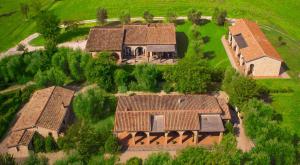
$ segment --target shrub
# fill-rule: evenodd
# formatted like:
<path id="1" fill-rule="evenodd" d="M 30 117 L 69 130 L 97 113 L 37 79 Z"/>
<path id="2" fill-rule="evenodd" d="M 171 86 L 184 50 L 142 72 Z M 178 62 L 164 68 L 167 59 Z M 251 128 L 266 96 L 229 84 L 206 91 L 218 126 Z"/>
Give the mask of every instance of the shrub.
<path id="1" fill-rule="evenodd" d="M 120 18 L 120 22 L 123 24 L 127 24 L 130 23 L 131 19 L 130 13 L 127 11 L 122 11 L 119 20 Z"/>
<path id="2" fill-rule="evenodd" d="M 13 155 L 11 155 L 7 153 L 1 153 L 0 156 L 0 164 L 3 165 L 17 165 L 17 163 L 16 163 L 14 158 Z"/>
<path id="3" fill-rule="evenodd" d="M 118 142 L 117 138 L 115 136 L 111 136 L 105 141 L 104 150 L 105 148 L 105 152 L 111 153 L 115 153 L 119 151 L 120 148 Z"/>
<path id="4" fill-rule="evenodd" d="M 154 15 L 149 12 L 150 11 L 145 11 L 143 15 L 143 18 L 147 21 L 145 22 L 149 23 L 153 22 Z"/>
<path id="5" fill-rule="evenodd" d="M 57 145 L 53 137 L 51 136 L 53 135 L 48 135 L 45 139 L 45 151 L 48 152 L 52 152 L 57 150 Z"/>
<path id="6" fill-rule="evenodd" d="M 147 159 L 145 159 L 144 164 L 145 165 L 155 165 L 159 164 L 162 165 L 171 164 L 169 163 L 173 160 L 172 159 L 169 153 L 165 152 L 161 152 L 159 153 L 154 153 L 150 155 L 149 155 Z"/>
<path id="7" fill-rule="evenodd" d="M 142 165 L 142 159 L 137 157 L 133 157 L 131 158 L 126 161 L 126 165 Z"/>
<path id="8" fill-rule="evenodd" d="M 115 88 L 115 86 L 113 78 L 116 67 L 115 62 L 113 58 L 110 53 L 102 53 L 98 55 L 97 58 L 89 60 L 85 70 L 85 74 L 87 78 L 88 81 L 93 83 L 97 83 L 99 87 L 100 87 L 108 91 L 113 91 Z"/>
<path id="9" fill-rule="evenodd" d="M 200 24 L 201 18 L 202 13 L 198 10 L 195 9 L 191 9 L 188 13 L 188 20 L 192 22 L 194 24 Z"/>
<path id="10" fill-rule="evenodd" d="M 226 133 L 229 133 L 234 134 L 234 128 L 232 123 L 230 122 L 232 121 L 228 121 L 227 123 L 226 121 L 225 127 Z"/>
<path id="11" fill-rule="evenodd" d="M 37 133 L 35 133 L 33 139 L 33 144 L 34 152 L 36 153 L 41 152 L 45 152 L 45 141 L 44 137 Z"/>
<path id="12" fill-rule="evenodd" d="M 48 165 L 48 159 L 44 156 L 39 156 L 35 154 L 30 154 L 30 156 L 25 160 L 24 165 Z"/>
<path id="13" fill-rule="evenodd" d="M 210 90 L 213 90 L 210 88 L 211 82 L 211 71 L 206 61 L 202 60 L 198 57 L 196 58 L 188 58 L 179 62 L 178 65 L 174 65 L 174 66 L 169 68 L 165 73 L 164 71 L 163 77 L 166 81 L 166 83 L 170 84 L 175 90 L 184 93 L 204 93 Z"/>
<path id="14" fill-rule="evenodd" d="M 130 77 L 130 73 L 129 73 L 126 71 L 122 69 L 117 69 L 114 74 L 114 80 L 117 86 L 118 86 L 118 90 L 119 92 L 123 91 L 121 92 L 126 92 L 127 90 L 127 88 L 129 83 Z"/>
<path id="15" fill-rule="evenodd" d="M 137 82 L 132 85 L 131 84 L 131 88 L 138 90 L 150 91 L 154 91 L 157 89 L 158 83 L 158 79 L 160 74 L 159 70 L 157 70 L 156 66 L 147 64 L 143 64 L 141 65 L 136 65 L 132 73 L 137 81 Z"/>
<path id="16" fill-rule="evenodd" d="M 114 96 L 108 94 L 104 91 L 102 89 L 95 87 L 97 88 L 90 89 L 85 92 L 80 94 L 76 96 L 73 103 L 73 107 L 76 117 L 77 117 L 83 120 L 86 120 L 94 122 L 104 118 L 109 114 L 114 111 L 115 105 L 115 100 Z"/>

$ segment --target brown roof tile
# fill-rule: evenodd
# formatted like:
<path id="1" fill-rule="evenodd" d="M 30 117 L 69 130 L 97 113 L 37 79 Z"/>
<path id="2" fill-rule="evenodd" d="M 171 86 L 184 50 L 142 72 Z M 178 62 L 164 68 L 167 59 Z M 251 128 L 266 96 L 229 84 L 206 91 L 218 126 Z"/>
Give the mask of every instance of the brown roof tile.
<path id="1" fill-rule="evenodd" d="M 15 131 L 30 128 L 37 126 L 53 130 L 58 130 L 66 113 L 66 109 L 70 104 L 74 94 L 74 91 L 67 89 L 59 87 L 53 87 L 55 86 L 36 91 L 31 98 L 27 104 L 23 107 L 22 112 L 20 116 L 14 126 L 12 131 Z"/>
<path id="2" fill-rule="evenodd" d="M 234 35 L 242 34 L 242 35 L 245 40 L 247 44 L 247 47 L 241 49 L 241 52 L 244 57 L 245 61 L 251 61 L 260 58 L 264 57 L 268 57 L 281 61 L 283 61 L 280 55 L 268 40 L 259 27 L 255 22 L 250 21 L 246 19 L 240 19 L 236 21 L 235 25 L 229 27 L 230 32 Z"/>
<path id="3" fill-rule="evenodd" d="M 176 45 L 176 33 L 174 24 L 149 24 L 147 25 L 125 25 L 119 28 L 104 28 L 96 27 L 91 29 L 89 35 L 86 46 L 86 49 L 91 52 L 104 51 L 118 51 L 122 50 L 123 44 L 134 45 Z"/>
<path id="4" fill-rule="evenodd" d="M 104 51 L 118 51 L 122 50 L 122 47 L 124 35 L 124 29 L 122 28 L 102 28 L 96 27 L 91 29 L 89 35 L 86 46 L 86 49 L 91 52 Z"/>
<path id="5" fill-rule="evenodd" d="M 19 145 L 23 145 L 27 146 L 31 141 L 33 137 L 34 133 L 34 131 L 25 130 L 21 130 L 19 131 L 15 131 L 11 132 L 8 136 L 8 138 L 6 142 L 7 147 L 14 147 Z"/>
<path id="6" fill-rule="evenodd" d="M 231 119 L 228 107 L 225 101 L 219 99 L 218 101 L 215 97 L 206 95 L 165 95 L 161 96 L 157 95 L 136 95 L 134 96 L 118 96 L 118 103 L 115 118 L 115 124 L 114 131 L 118 132 L 123 131 L 151 131 L 151 118 L 155 115 L 163 115 L 165 121 L 164 130 L 200 130 L 199 114 L 217 114 L 221 115 L 223 119 Z"/>

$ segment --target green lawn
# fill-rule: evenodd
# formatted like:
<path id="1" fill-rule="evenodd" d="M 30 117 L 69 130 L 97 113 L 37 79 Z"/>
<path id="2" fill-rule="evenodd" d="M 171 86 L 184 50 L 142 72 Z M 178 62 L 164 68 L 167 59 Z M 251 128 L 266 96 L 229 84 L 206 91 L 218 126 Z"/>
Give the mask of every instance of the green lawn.
<path id="1" fill-rule="evenodd" d="M 211 15 L 215 7 L 220 7 L 226 9 L 228 12 L 229 17 L 244 17 L 256 20 L 260 23 L 266 24 L 286 33 L 299 42 L 300 36 L 300 11 L 299 13 L 300 3 L 296 0 L 290 0 L 286 1 L 278 0 L 273 0 L 271 4 L 269 0 L 231 0 L 229 1 L 219 0 L 139 0 L 75 0 L 70 1 L 65 0 L 53 2 L 55 0 L 43 0 L 44 8 L 48 8 L 53 11 L 63 20 L 71 20 L 94 19 L 97 7 L 104 7 L 108 9 L 109 17 L 118 17 L 121 10 L 129 10 L 132 16 L 142 16 L 142 13 L 147 9 L 157 16 L 164 16 L 168 10 L 174 10 L 180 15 L 185 15 L 190 8 L 194 7 L 200 9 L 204 15 Z M 17 11 L 10 16 L 0 17 L 0 51 L 6 50 L 36 30 L 33 21 L 25 21 L 19 11 L 19 2 L 27 2 L 30 0 L 1 0 L 0 7 L 0 14 L 8 12 Z"/>
<path id="2" fill-rule="evenodd" d="M 209 63 L 216 67 L 220 66 L 225 67 L 230 66 L 230 63 L 228 59 L 225 51 L 221 42 L 221 38 L 226 32 L 226 28 L 221 26 L 217 26 L 216 24 L 210 22 L 204 25 L 198 25 L 197 28 L 199 29 L 202 38 L 207 38 L 207 42 L 206 43 L 202 43 L 201 48 L 201 52 L 205 54 L 204 55 L 209 61 Z M 177 44 L 180 57 L 181 56 L 188 56 L 192 53 L 190 34 L 190 30 L 192 26 L 193 25 L 189 22 L 176 26 L 177 36 Z"/>
<path id="3" fill-rule="evenodd" d="M 29 4 L 30 0 L 1 0 L 0 3 L 0 15 L 7 13 L 9 15 L 5 16 L 0 16 L 0 52 L 6 50 L 11 47 L 16 45 L 17 43 L 25 38 L 31 34 L 35 32 L 35 24 L 33 20 L 32 19 L 26 20 L 19 10 L 21 1 Z M 53 0 L 45 0 L 41 1 L 44 8 L 49 8 L 52 4 Z M 29 13 L 32 15 L 32 12 Z"/>

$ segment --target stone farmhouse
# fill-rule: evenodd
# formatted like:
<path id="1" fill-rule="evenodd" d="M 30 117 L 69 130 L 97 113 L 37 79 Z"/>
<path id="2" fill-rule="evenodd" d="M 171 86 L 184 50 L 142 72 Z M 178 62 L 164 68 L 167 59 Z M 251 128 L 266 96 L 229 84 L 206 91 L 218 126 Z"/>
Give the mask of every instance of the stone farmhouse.
<path id="1" fill-rule="evenodd" d="M 99 52 L 112 52 L 119 62 L 121 62 L 124 60 L 134 58 L 143 57 L 149 60 L 157 58 L 174 58 L 176 54 L 176 33 L 174 24 L 152 23 L 154 24 L 138 25 L 124 25 L 121 27 L 107 28 L 109 27 L 95 27 L 91 29 L 88 38 L 86 46 L 86 50 L 90 53 L 95 54 Z"/>
<path id="2" fill-rule="evenodd" d="M 8 153 L 12 154 L 16 157 L 26 157 L 29 155 L 29 151 L 33 149 L 32 141 L 35 133 L 39 133 L 41 135 L 45 137 L 51 134 L 56 140 L 59 135 L 63 133 L 69 121 L 70 111 L 70 106 L 74 95 L 74 91 L 60 87 L 56 87 L 52 86 L 52 87 L 47 88 L 36 91 L 30 99 L 28 103 L 20 110 L 20 114 L 17 119 L 8 136 L 6 141 L 6 145 L 8 149 Z"/>
<path id="3" fill-rule="evenodd" d="M 229 44 L 234 53 L 234 57 L 238 63 L 239 66 L 244 74 L 256 77 L 279 77 L 282 67 L 283 60 L 277 51 L 267 39 L 256 23 L 245 19 L 240 19 L 235 22 L 235 24 L 229 27 L 229 34 L 228 38 Z"/>
<path id="4" fill-rule="evenodd" d="M 230 111 L 226 101 L 222 99 L 207 95 L 156 95 L 151 95 L 119 96 L 115 116 L 114 133 L 124 147 L 142 147 L 143 149 L 164 147 L 183 147 L 187 145 L 199 145 L 210 146 L 221 141 L 224 130 L 224 123 L 231 119 Z"/>

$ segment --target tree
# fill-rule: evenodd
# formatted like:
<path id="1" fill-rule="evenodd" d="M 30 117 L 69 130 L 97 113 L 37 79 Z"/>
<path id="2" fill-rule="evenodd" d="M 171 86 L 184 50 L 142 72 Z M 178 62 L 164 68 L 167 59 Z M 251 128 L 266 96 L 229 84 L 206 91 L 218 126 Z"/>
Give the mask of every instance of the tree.
<path id="1" fill-rule="evenodd" d="M 57 48 L 56 47 L 58 41 L 58 37 L 60 33 L 60 30 L 59 25 L 60 21 L 57 16 L 50 12 L 44 11 L 40 13 L 37 19 L 37 30 L 44 38 L 46 42 L 45 43 L 45 47 L 49 54 L 51 54 L 55 52 Z"/>
<path id="2" fill-rule="evenodd" d="M 57 149 L 57 145 L 52 135 L 48 135 L 45 139 L 45 151 L 47 152 L 51 152 L 56 150 Z"/>
<path id="3" fill-rule="evenodd" d="M 118 91 L 121 92 L 126 92 L 128 90 L 128 86 L 130 78 L 130 73 L 129 73 L 123 69 L 117 69 L 114 74 L 114 80 L 118 88 Z"/>
<path id="4" fill-rule="evenodd" d="M 201 20 L 201 16 L 202 14 L 199 10 L 193 9 L 191 9 L 188 13 L 188 20 L 190 21 L 194 24 L 200 24 Z"/>
<path id="5" fill-rule="evenodd" d="M 26 3 L 20 3 L 20 10 L 23 15 L 24 15 L 25 19 L 28 19 L 29 9 L 29 5 Z"/>
<path id="6" fill-rule="evenodd" d="M 232 68 L 228 68 L 225 73 L 225 75 L 222 88 L 227 92 L 230 97 L 230 102 L 237 106 L 242 105 L 242 103 L 250 99 L 254 98 L 258 98 L 260 95 L 261 88 L 256 82 L 256 81 L 248 77 L 239 74 L 235 72 Z"/>
<path id="7" fill-rule="evenodd" d="M 99 8 L 98 7 L 96 16 L 98 23 L 100 23 L 102 26 L 106 21 L 106 20 L 108 17 L 107 10 L 104 8 Z"/>
<path id="8" fill-rule="evenodd" d="M 105 141 L 105 145 L 104 146 L 105 152 L 110 153 L 112 153 L 113 154 L 118 152 L 120 148 L 118 142 L 117 138 L 114 136 L 113 135 L 109 136 L 109 138 Z"/>
<path id="9" fill-rule="evenodd" d="M 69 52 L 69 50 L 67 49 L 61 49 L 55 53 L 51 58 L 51 65 L 56 68 L 62 71 L 67 75 L 69 72 L 68 64 L 67 55 Z"/>
<path id="10" fill-rule="evenodd" d="M 42 6 L 41 0 L 31 0 L 30 3 L 30 5 L 33 10 L 31 11 L 33 11 L 35 15 L 37 15 L 41 12 Z"/>
<path id="11" fill-rule="evenodd" d="M 33 142 L 34 152 L 36 153 L 40 152 L 44 152 L 45 150 L 45 141 L 44 137 L 37 133 L 35 133 L 33 138 Z"/>
<path id="12" fill-rule="evenodd" d="M 210 68 L 207 63 L 207 62 L 198 57 L 194 57 L 190 58 L 186 58 L 186 59 L 179 62 L 178 65 L 175 65 L 167 70 L 168 71 L 164 72 L 163 77 L 166 81 L 166 84 L 171 85 L 173 89 L 180 92 L 187 93 L 204 93 L 210 90 L 211 78 L 211 72 Z"/>
<path id="13" fill-rule="evenodd" d="M 105 140 L 107 137 L 97 133 L 93 127 L 88 122 L 78 121 L 77 122 L 69 127 L 65 135 L 61 138 L 60 139 L 59 145 L 63 150 L 67 152 L 75 149 L 77 151 L 79 155 L 79 159 L 85 162 L 87 162 L 90 157 L 100 151 L 100 147 L 104 145 Z"/>
<path id="14" fill-rule="evenodd" d="M 37 85 L 41 87 L 45 86 L 56 85 L 61 86 L 67 84 L 71 82 L 71 80 L 63 71 L 58 68 L 53 67 L 45 71 L 40 71 L 40 69 L 34 77 L 34 79 Z"/>
<path id="15" fill-rule="evenodd" d="M 167 14 L 166 18 L 168 22 L 172 23 L 176 23 L 177 19 L 177 15 L 175 11 L 173 10 L 169 10 L 167 13 Z"/>
<path id="16" fill-rule="evenodd" d="M 13 155 L 11 155 L 7 153 L 1 153 L 0 156 L 0 164 L 5 165 L 15 165 L 18 163 L 16 163 L 14 158 Z"/>
<path id="17" fill-rule="evenodd" d="M 88 54 L 82 52 L 78 50 L 74 52 L 74 51 L 69 52 L 67 56 L 68 66 L 68 67 L 71 77 L 77 81 L 82 81 L 86 79 L 84 73 L 84 71 L 88 62 L 91 58 L 92 57 Z"/>
<path id="18" fill-rule="evenodd" d="M 119 20 L 120 18 L 120 22 L 123 24 L 127 24 L 130 23 L 131 19 L 130 13 L 127 11 L 122 11 Z"/>
<path id="19" fill-rule="evenodd" d="M 219 8 L 215 8 L 214 12 L 212 16 L 212 18 L 213 22 L 214 22 L 218 25 L 223 26 L 225 24 L 226 20 L 227 14 L 226 10 L 220 10 Z"/>
<path id="20" fill-rule="evenodd" d="M 98 84 L 98 86 L 108 91 L 113 91 L 115 86 L 114 84 L 113 77 L 114 73 L 116 68 L 115 61 L 111 55 L 110 53 L 101 53 L 94 59 L 89 60 L 89 61 L 86 67 L 85 73 L 86 77 L 89 82 L 93 82 Z"/>
<path id="21" fill-rule="evenodd" d="M 39 156 L 35 154 L 30 154 L 30 156 L 25 160 L 24 165 L 48 165 L 48 159 L 44 156 Z"/>
<path id="22" fill-rule="evenodd" d="M 84 93 L 82 93 L 75 97 L 73 104 L 73 108 L 75 113 L 77 117 L 83 120 L 92 121 L 97 121 L 102 118 L 103 118 L 111 112 L 113 112 L 115 107 L 115 98 L 111 95 L 107 94 L 106 92 L 101 89 L 96 87 L 97 88 L 90 89 L 88 90 Z"/>
<path id="23" fill-rule="evenodd" d="M 126 165 L 142 165 L 142 159 L 137 157 L 133 157 L 131 158 L 126 161 Z"/>
<path id="24" fill-rule="evenodd" d="M 178 155 L 174 161 L 174 164 L 178 164 L 179 165 L 184 164 L 188 164 L 193 165 L 191 164 L 203 165 L 207 164 L 207 163 L 209 159 L 210 152 L 206 149 L 201 147 L 190 147 L 181 151 Z"/>
<path id="25" fill-rule="evenodd" d="M 147 159 L 145 159 L 144 164 L 145 165 L 158 165 L 156 164 L 164 165 L 171 164 L 172 159 L 169 153 L 167 152 L 161 152 L 159 153 L 154 153 L 150 155 L 149 155 Z"/>
<path id="26" fill-rule="evenodd" d="M 153 21 L 154 16 L 155 15 L 151 14 L 148 10 L 144 12 L 143 17 L 147 23 L 152 23 Z"/>
<path id="27" fill-rule="evenodd" d="M 155 91 L 153 90 L 157 89 L 158 83 L 158 79 L 160 74 L 156 67 L 153 65 L 145 64 L 141 64 L 143 65 L 136 65 L 132 73 L 137 81 L 136 83 L 130 85 L 132 89 L 150 91 Z"/>

